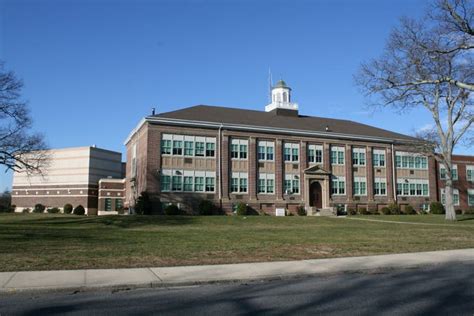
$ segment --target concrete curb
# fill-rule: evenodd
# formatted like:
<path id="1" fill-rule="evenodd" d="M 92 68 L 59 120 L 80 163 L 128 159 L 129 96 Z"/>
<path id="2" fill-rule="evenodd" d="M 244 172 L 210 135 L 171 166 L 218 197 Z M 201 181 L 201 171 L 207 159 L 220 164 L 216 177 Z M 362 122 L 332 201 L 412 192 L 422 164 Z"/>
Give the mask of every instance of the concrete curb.
<path id="1" fill-rule="evenodd" d="M 322 275 L 331 275 L 344 273 L 381 272 L 397 269 L 406 269 L 457 262 L 474 262 L 474 249 L 383 255 L 326 259 L 235 264 L 217 265 L 187 266 L 147 268 L 121 269 L 103 269 L 9 272 L 0 273 L 0 294 L 23 292 L 54 291 L 84 291 L 98 289 L 122 290 L 127 289 L 184 286 L 215 283 L 225 283 L 274 280 Z"/>

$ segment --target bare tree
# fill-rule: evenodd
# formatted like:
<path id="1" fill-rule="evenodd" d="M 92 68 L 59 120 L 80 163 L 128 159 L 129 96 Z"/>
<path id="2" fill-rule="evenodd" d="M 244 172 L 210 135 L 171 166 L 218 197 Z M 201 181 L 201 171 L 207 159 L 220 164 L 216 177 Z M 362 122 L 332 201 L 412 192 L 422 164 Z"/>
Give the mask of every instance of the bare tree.
<path id="1" fill-rule="evenodd" d="M 425 18 L 418 20 L 402 18 L 399 26 L 393 30 L 389 38 L 383 55 L 377 59 L 362 64 L 359 72 L 355 77 L 356 82 L 367 96 L 376 97 L 372 105 L 392 107 L 402 112 L 417 107 L 426 108 L 434 121 L 431 128 L 425 128 L 425 139 L 430 141 L 425 149 L 436 147 L 439 151 L 434 157 L 443 164 L 446 170 L 445 203 L 447 220 L 452 220 L 456 218 L 453 202 L 452 173 L 452 154 L 455 146 L 463 140 L 472 140 L 472 125 L 474 121 L 474 109 L 472 93 L 474 89 L 474 69 L 472 43 L 472 29 L 473 15 L 472 0 L 441 0 L 436 2 Z"/>
<path id="2" fill-rule="evenodd" d="M 4 64 L 0 61 L 0 165 L 4 165 L 8 170 L 12 170 L 18 172 L 27 172 L 28 174 L 41 173 L 48 163 L 48 156 L 45 150 L 47 149 L 42 135 L 29 132 L 32 122 L 26 102 L 21 100 L 21 91 L 23 87 L 22 81 L 16 78 L 14 73 L 5 69 Z"/>

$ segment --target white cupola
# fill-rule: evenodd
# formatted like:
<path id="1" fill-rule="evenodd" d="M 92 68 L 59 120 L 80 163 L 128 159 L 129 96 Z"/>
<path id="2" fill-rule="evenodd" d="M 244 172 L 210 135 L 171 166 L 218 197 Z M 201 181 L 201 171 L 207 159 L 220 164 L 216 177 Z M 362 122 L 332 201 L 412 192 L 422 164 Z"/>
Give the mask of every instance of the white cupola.
<path id="1" fill-rule="evenodd" d="M 276 85 L 272 87 L 271 94 L 271 103 L 265 107 L 265 111 L 268 112 L 272 111 L 276 109 L 281 109 L 298 111 L 298 103 L 291 103 L 291 88 L 287 86 L 286 82 L 282 80 L 279 80 Z"/>

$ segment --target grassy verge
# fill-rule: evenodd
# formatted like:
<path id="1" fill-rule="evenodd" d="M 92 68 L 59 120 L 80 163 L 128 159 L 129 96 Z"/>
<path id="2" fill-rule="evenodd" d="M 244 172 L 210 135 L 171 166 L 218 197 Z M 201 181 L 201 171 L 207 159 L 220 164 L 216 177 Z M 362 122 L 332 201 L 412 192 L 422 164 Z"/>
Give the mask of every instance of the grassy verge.
<path id="1" fill-rule="evenodd" d="M 266 216 L 242 217 L 221 216 L 209 217 L 170 217 L 118 216 L 86 217 L 45 214 L 2 214 L 0 218 L 0 271 L 136 267 L 228 263 L 303 259 L 453 249 L 474 247 L 474 217 L 467 217 L 460 221 L 443 225 L 396 225 L 391 223 L 360 221 L 338 218 L 310 217 L 270 217 Z M 367 216 L 363 218 L 444 224 L 442 216 Z"/>

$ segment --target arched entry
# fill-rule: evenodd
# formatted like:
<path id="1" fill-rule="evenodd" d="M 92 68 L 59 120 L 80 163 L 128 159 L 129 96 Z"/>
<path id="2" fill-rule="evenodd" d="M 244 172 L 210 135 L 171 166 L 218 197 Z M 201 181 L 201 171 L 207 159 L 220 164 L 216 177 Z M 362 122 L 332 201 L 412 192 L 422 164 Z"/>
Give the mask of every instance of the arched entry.
<path id="1" fill-rule="evenodd" d="M 315 181 L 311 183 L 309 190 L 309 203 L 311 207 L 322 208 L 322 189 L 320 184 L 319 181 Z"/>

